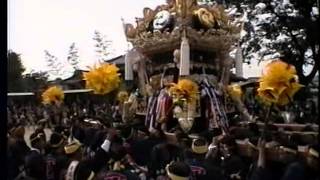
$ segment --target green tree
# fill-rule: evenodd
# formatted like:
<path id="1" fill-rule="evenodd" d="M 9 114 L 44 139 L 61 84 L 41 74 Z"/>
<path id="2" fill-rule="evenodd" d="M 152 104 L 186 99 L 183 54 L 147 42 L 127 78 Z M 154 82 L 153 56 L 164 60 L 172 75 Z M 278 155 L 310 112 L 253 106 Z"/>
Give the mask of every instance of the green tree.
<path id="1" fill-rule="evenodd" d="M 43 88 L 47 85 L 48 77 L 48 76 L 47 72 L 31 72 L 29 73 L 24 75 L 23 78 L 23 83 L 25 87 L 25 91 L 35 91 L 39 90 Z"/>
<path id="2" fill-rule="evenodd" d="M 9 49 L 8 55 L 7 72 L 8 88 L 8 92 L 19 92 L 23 91 L 23 87 L 21 83 L 22 81 L 22 74 L 25 70 L 25 69 L 21 61 L 20 54 L 17 53 L 10 50 Z"/>
<path id="3" fill-rule="evenodd" d="M 226 0 L 227 8 L 233 8 L 238 10 L 237 13 L 247 13 L 247 18 L 243 27 L 247 34 L 241 39 L 241 46 L 243 50 L 244 57 L 244 61 L 248 63 L 252 62 L 252 60 L 259 60 L 259 61 L 276 58 L 280 58 L 295 66 L 299 79 L 302 84 L 307 85 L 313 80 L 318 71 L 320 58 L 319 55 L 319 23 L 319 4 L 314 0 L 292 0 L 288 1 L 268 0 L 259 1 L 257 0 L 246 0 L 242 1 L 232 0 Z M 310 72 L 306 72 L 306 65 L 310 68 Z"/>

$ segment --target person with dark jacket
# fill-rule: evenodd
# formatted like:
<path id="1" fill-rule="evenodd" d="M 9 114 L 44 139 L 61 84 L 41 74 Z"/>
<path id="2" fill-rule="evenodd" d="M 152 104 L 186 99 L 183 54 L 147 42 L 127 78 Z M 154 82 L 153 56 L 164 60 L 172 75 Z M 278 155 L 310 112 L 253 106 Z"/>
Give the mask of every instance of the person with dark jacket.
<path id="1" fill-rule="evenodd" d="M 24 159 L 30 150 L 30 149 L 27 145 L 24 139 L 25 130 L 24 127 L 20 126 L 12 129 L 11 134 L 8 139 L 8 151 L 7 149 L 8 157 L 7 155 L 8 161 L 8 179 L 14 179 L 18 174 L 22 172 L 24 168 Z"/>
<path id="2" fill-rule="evenodd" d="M 145 179 L 146 175 L 138 169 L 133 166 L 132 165 L 132 164 L 128 162 L 127 152 L 125 146 L 124 148 L 122 140 L 118 137 L 113 142 L 110 148 L 110 158 L 111 158 L 108 162 L 108 166 L 102 169 L 98 174 L 96 178 L 98 180 L 109 179 L 130 180 L 136 180 Z"/>
<path id="3" fill-rule="evenodd" d="M 30 138 L 31 150 L 25 158 L 25 165 L 26 175 L 30 177 L 38 180 L 42 180 L 46 179 L 46 161 L 44 156 L 44 152 L 45 142 L 43 136 L 45 136 L 41 133 L 34 133 L 30 135 Z"/>
<path id="4" fill-rule="evenodd" d="M 153 147 L 156 145 L 164 142 L 162 137 L 161 136 L 158 131 L 156 131 L 149 134 L 150 135 L 145 135 L 144 138 L 140 138 L 140 139 L 135 138 L 131 143 L 130 146 L 130 150 L 133 158 L 136 163 L 141 166 L 146 166 L 151 157 L 151 152 Z M 138 130 L 138 134 L 140 130 L 141 131 L 145 133 L 149 130 L 145 129 L 147 128 L 143 129 L 142 128 Z"/>
<path id="5" fill-rule="evenodd" d="M 187 180 L 192 179 L 192 174 L 190 166 L 184 162 L 178 161 L 176 162 L 172 162 L 166 165 L 166 176 L 168 180 Z"/>
<path id="6" fill-rule="evenodd" d="M 69 158 L 68 164 L 66 168 L 64 169 L 62 177 L 66 179 L 67 180 L 74 180 L 91 179 L 97 175 L 106 165 L 110 159 L 110 149 L 114 142 L 114 138 L 116 135 L 116 131 L 113 129 L 109 129 L 108 132 L 107 136 L 101 146 L 95 152 L 93 157 L 82 157 L 82 151 L 81 144 L 78 142 L 72 142 L 65 146 L 65 152 Z"/>
<path id="7" fill-rule="evenodd" d="M 58 180 L 60 176 L 60 174 L 62 170 L 66 165 L 68 159 L 67 158 L 64 154 L 64 147 L 66 143 L 66 140 L 63 135 L 53 132 L 55 133 L 51 134 L 50 140 L 49 142 L 48 153 L 46 157 L 46 176 L 47 180 Z"/>
<path id="8" fill-rule="evenodd" d="M 166 172 L 165 169 L 166 165 L 173 161 L 184 161 L 185 159 L 183 151 L 180 147 L 174 144 L 168 143 L 164 143 L 154 146 L 151 152 L 151 158 L 148 164 L 148 167 L 150 178 L 156 178 L 160 176 L 164 176 Z"/>
<path id="9" fill-rule="evenodd" d="M 221 154 L 221 168 L 223 171 L 224 176 L 227 180 L 242 179 L 244 178 L 244 172 L 246 167 L 243 161 L 240 156 L 237 155 L 236 150 L 236 144 L 234 139 L 230 136 L 225 136 L 220 142 L 219 146 Z"/>
<path id="10" fill-rule="evenodd" d="M 191 146 L 191 152 L 190 156 L 186 158 L 186 163 L 190 166 L 192 173 L 192 175 L 193 179 L 197 180 L 216 179 L 223 179 L 223 177 L 221 173 L 221 170 L 217 167 L 211 165 L 205 157 L 207 152 L 208 152 L 208 144 L 205 139 L 199 138 L 198 139 L 194 139 Z"/>

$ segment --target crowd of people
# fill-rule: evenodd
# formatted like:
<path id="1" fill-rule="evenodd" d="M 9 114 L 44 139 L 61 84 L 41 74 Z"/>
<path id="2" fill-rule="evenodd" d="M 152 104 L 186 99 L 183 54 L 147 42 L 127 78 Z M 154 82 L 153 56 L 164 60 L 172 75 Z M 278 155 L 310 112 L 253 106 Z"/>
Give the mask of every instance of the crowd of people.
<path id="1" fill-rule="evenodd" d="M 251 123 L 245 128 L 239 128 L 239 124 L 231 123 L 230 134 L 225 134 L 219 129 L 215 129 L 192 136 L 186 134 L 177 127 L 173 136 L 159 130 L 148 131 L 144 124 L 143 119 L 138 117 L 131 124 L 115 123 L 106 119 L 110 118 L 117 121 L 116 108 L 104 103 L 98 105 L 90 102 L 64 104 L 58 107 L 52 106 L 37 105 L 36 103 L 29 102 L 20 106 L 14 104 L 8 105 L 8 179 L 61 180 L 123 180 L 127 179 L 182 180 L 214 179 L 221 180 L 247 179 L 252 180 L 271 179 L 292 180 L 307 179 L 314 180 L 319 179 L 317 172 L 319 168 L 318 160 L 319 156 L 319 147 L 317 143 L 318 136 L 307 138 L 297 136 L 286 136 L 282 134 L 269 134 L 262 136 L 255 123 Z M 236 142 L 240 139 L 248 139 L 256 149 L 258 155 L 250 157 L 240 154 Z M 288 153 L 276 158 L 269 158 L 266 148 L 280 146 Z M 309 151 L 303 158 L 297 153 L 299 145 L 303 145 Z M 26 127 L 31 125 L 36 127 L 29 137 L 25 138 Z M 52 133 L 48 138 L 45 129 L 50 129 Z M 30 142 L 30 146 L 27 145 L 26 140 Z M 274 130 L 275 126 L 269 128 Z"/>
<path id="2" fill-rule="evenodd" d="M 41 104 L 35 101 L 31 101 L 25 100 L 23 102 L 15 103 L 14 104 L 12 100 L 7 107 L 8 123 L 8 128 L 15 127 L 20 125 L 27 126 L 33 126 L 41 124 L 45 124 L 46 127 L 52 127 L 56 125 L 66 125 L 72 120 L 76 118 L 90 117 L 101 118 L 105 118 L 109 113 L 113 107 L 106 103 L 101 103 L 97 104 L 90 99 L 86 101 L 82 100 L 75 102 L 63 104 L 58 107 L 54 106 L 49 106 Z M 116 116 L 115 114 L 111 114 L 111 116 Z"/>

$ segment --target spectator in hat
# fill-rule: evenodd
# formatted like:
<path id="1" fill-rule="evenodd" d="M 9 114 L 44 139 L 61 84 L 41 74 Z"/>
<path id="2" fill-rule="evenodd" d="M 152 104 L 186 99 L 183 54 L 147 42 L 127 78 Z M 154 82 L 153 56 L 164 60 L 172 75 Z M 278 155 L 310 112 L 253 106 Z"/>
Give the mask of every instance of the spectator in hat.
<path id="1" fill-rule="evenodd" d="M 220 154 L 221 154 L 219 150 L 219 138 L 222 137 L 221 134 L 214 134 L 214 137 L 212 137 L 212 140 L 209 146 L 208 147 L 208 151 L 206 155 L 207 162 L 211 164 L 210 165 L 215 167 L 219 167 L 221 162 Z"/>
<path id="2" fill-rule="evenodd" d="M 74 174 L 74 179 L 71 180 L 79 179 L 81 177 L 87 177 L 88 174 L 90 179 L 92 175 L 96 178 L 99 178 L 103 173 L 111 171 L 115 171 L 120 174 L 127 176 L 131 172 L 127 172 L 127 169 L 122 169 L 124 160 L 127 153 L 122 145 L 123 142 L 121 138 L 117 135 L 117 131 L 114 129 L 109 129 L 107 136 L 102 144 L 95 152 L 93 157 L 82 158 L 81 160 L 75 158 L 71 160 L 68 167 L 65 172 L 65 176 L 70 176 L 70 174 Z M 76 162 L 80 165 L 81 163 L 87 170 L 85 171 L 77 171 L 78 166 Z M 75 169 L 75 173 L 70 173 L 71 169 Z M 72 148 L 68 150 L 74 150 L 77 148 Z M 76 175 L 84 173 L 86 175 Z M 108 165 L 108 167 L 105 166 Z M 68 151 L 71 152 L 73 151 Z"/>
<path id="3" fill-rule="evenodd" d="M 71 135 L 72 139 L 75 139 L 82 143 L 84 142 L 85 134 L 84 128 L 80 127 L 81 126 L 76 124 L 72 126 Z"/>
<path id="4" fill-rule="evenodd" d="M 70 180 L 75 180 L 75 175 L 77 175 L 77 172 L 81 174 L 81 173 L 85 173 L 87 175 L 82 176 L 76 176 L 79 178 L 85 177 L 89 175 L 88 177 L 92 178 L 96 176 L 96 174 L 102 170 L 104 166 L 106 166 L 112 154 L 110 150 L 111 146 L 112 148 L 114 143 L 115 144 L 122 138 L 116 138 L 117 134 L 115 129 L 109 129 L 106 137 L 102 144 L 95 152 L 94 156 L 90 157 L 83 157 L 82 155 L 81 144 L 77 142 L 72 142 L 65 146 L 65 152 L 68 156 L 70 158 L 67 166 L 62 173 L 64 177 L 68 176 Z M 78 166 L 81 164 L 88 169 L 86 172 L 78 171 L 76 170 Z M 73 178 L 70 178 L 70 172 L 71 174 Z"/>
<path id="5" fill-rule="evenodd" d="M 25 163 L 26 175 L 30 177 L 38 180 L 42 180 L 46 178 L 46 163 L 44 155 L 43 157 L 44 152 L 45 142 L 43 136 L 44 136 L 41 132 L 36 133 L 36 132 L 30 135 L 30 137 L 31 150 L 28 154 L 25 159 Z"/>
<path id="6" fill-rule="evenodd" d="M 90 142 L 88 155 L 91 157 L 94 156 L 95 152 L 99 149 L 100 145 L 104 142 L 106 134 L 107 133 L 103 130 L 96 130 L 96 131 L 93 135 L 91 139 L 91 142 Z"/>
<path id="7" fill-rule="evenodd" d="M 50 149 L 49 153 L 54 154 L 64 154 L 64 146 L 65 146 L 67 142 L 66 141 L 66 137 L 61 134 L 54 132 L 51 135 L 49 142 L 49 145 Z"/>
<path id="8" fill-rule="evenodd" d="M 46 144 L 45 135 L 42 131 L 35 131 L 35 132 L 31 134 L 29 139 L 31 147 L 31 151 L 36 153 L 43 154 L 45 153 L 45 148 Z"/>
<path id="9" fill-rule="evenodd" d="M 111 158 L 108 163 L 109 169 L 108 167 L 109 170 L 106 176 L 108 177 L 119 176 L 119 177 L 124 176 L 128 179 L 140 179 L 139 176 L 141 172 L 136 170 L 140 170 L 136 168 L 130 163 L 128 163 L 128 159 L 127 152 L 125 148 L 122 144 L 123 144 L 123 141 L 120 139 L 116 140 L 115 140 L 111 146 L 110 152 L 110 156 Z"/>
<path id="10" fill-rule="evenodd" d="M 79 142 L 75 141 L 72 142 L 64 146 L 64 151 L 67 156 L 70 160 L 81 161 L 82 157 L 82 149 L 81 145 L 82 146 Z"/>
<path id="11" fill-rule="evenodd" d="M 40 135 L 40 138 L 42 138 L 42 141 L 46 143 L 47 142 L 47 138 L 45 133 L 44 128 L 37 128 L 35 131 L 36 134 Z"/>
<path id="12" fill-rule="evenodd" d="M 82 149 L 81 145 L 82 146 L 79 142 L 75 141 L 73 141 L 64 146 L 64 152 L 66 155 L 68 159 L 65 165 L 62 169 L 59 175 L 61 177 L 64 179 L 68 180 L 72 180 L 83 179 L 83 176 L 79 175 L 83 172 L 79 170 L 80 164 L 81 162 L 81 166 L 88 166 L 88 164 L 83 161 L 83 159 L 82 154 L 83 156 Z M 89 166 L 88 168 L 85 169 L 89 169 Z"/>
<path id="13" fill-rule="evenodd" d="M 137 128 L 137 136 L 134 136 L 134 138 L 130 145 L 131 154 L 134 160 L 138 165 L 142 166 L 146 166 L 148 162 L 150 159 L 152 149 L 154 146 L 163 142 L 163 136 L 160 131 L 156 130 L 152 131 L 153 132 L 148 132 L 147 128 L 141 126 Z"/>
<path id="14" fill-rule="evenodd" d="M 246 171 L 244 162 L 243 161 L 237 153 L 236 150 L 236 145 L 235 140 L 233 137 L 229 136 L 225 136 L 220 142 L 219 146 L 219 150 L 221 153 L 221 168 L 224 172 L 224 177 L 227 179 L 240 179 L 244 178 L 242 177 L 245 171 Z"/>
<path id="15" fill-rule="evenodd" d="M 179 161 L 177 162 L 172 162 L 166 166 L 166 173 L 167 177 L 171 180 L 187 180 L 191 179 L 191 169 L 189 165 L 183 162 Z"/>
<path id="16" fill-rule="evenodd" d="M 46 157 L 46 168 L 47 175 L 46 173 L 47 180 L 53 180 L 58 179 L 62 170 L 66 165 L 68 160 L 66 156 L 64 154 L 64 147 L 66 143 L 66 139 L 62 135 L 55 132 L 54 131 L 51 135 L 48 149 L 49 149 L 48 153 Z"/>
<path id="17" fill-rule="evenodd" d="M 198 180 L 205 179 L 219 179 L 223 178 L 222 173 L 221 175 L 221 170 L 216 167 L 212 166 L 209 162 L 208 164 L 208 159 L 205 158 L 208 151 L 208 145 L 207 141 L 203 138 L 199 137 L 201 138 L 194 139 L 191 146 L 191 153 L 189 157 L 187 157 L 187 161 L 186 161 L 191 168 L 193 178 Z"/>
<path id="18" fill-rule="evenodd" d="M 167 164 L 168 164 L 172 161 L 184 161 L 185 159 L 183 151 L 179 146 L 169 143 L 164 143 L 154 146 L 151 152 L 151 156 L 150 160 L 148 164 L 149 176 L 150 174 L 151 178 L 155 178 L 159 176 L 164 176 L 165 174 L 165 168 Z"/>

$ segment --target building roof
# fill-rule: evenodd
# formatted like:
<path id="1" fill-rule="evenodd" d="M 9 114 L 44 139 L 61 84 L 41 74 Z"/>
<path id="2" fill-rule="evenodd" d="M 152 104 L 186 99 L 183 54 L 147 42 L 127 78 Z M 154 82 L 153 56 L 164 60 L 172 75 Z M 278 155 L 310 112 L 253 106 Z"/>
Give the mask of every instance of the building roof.
<path id="1" fill-rule="evenodd" d="M 104 62 L 113 63 L 117 65 L 121 65 L 125 64 L 125 55 L 120 55 L 118 56 L 113 58 L 106 61 Z"/>
<path id="2" fill-rule="evenodd" d="M 80 80 L 82 80 L 82 74 L 83 72 L 87 72 L 88 71 L 80 70 L 75 70 L 72 76 L 63 80 L 61 80 L 65 83 L 77 81 L 78 82 Z"/>

